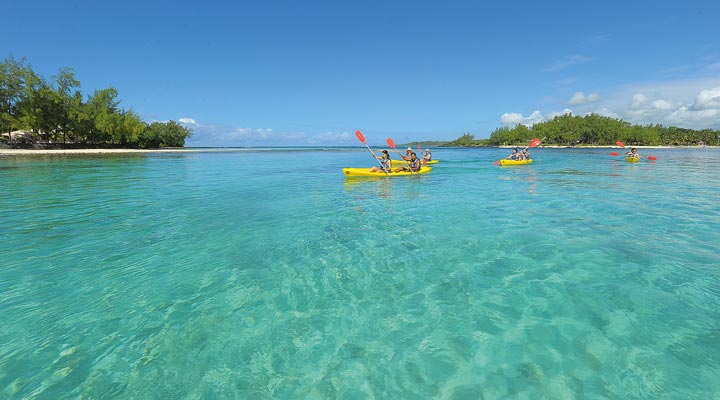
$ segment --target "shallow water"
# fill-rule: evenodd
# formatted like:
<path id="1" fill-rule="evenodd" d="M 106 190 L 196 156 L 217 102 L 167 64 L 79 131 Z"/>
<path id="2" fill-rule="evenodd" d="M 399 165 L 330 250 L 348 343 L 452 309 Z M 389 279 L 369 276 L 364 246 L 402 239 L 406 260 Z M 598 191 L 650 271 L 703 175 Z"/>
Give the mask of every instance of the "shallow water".
<path id="1" fill-rule="evenodd" d="M 710 399 L 720 394 L 720 151 L 708 149 L 647 149 L 658 161 L 630 164 L 602 149 L 534 149 L 532 165 L 500 168 L 491 164 L 508 151 L 493 149 L 436 149 L 432 153 L 441 161 L 430 174 L 411 178 L 345 179 L 339 168 L 374 165 L 365 149 L 282 150 L 103 156 L 0 157 L 0 397 L 12 399 L 117 398 L 395 398 Z"/>

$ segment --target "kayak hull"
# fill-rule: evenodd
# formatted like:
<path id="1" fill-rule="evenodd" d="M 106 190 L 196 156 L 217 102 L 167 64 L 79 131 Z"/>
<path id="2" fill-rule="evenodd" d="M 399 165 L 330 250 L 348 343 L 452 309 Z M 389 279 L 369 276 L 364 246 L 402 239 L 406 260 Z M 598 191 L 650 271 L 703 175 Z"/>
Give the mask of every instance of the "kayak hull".
<path id="1" fill-rule="evenodd" d="M 349 178 L 360 177 L 364 178 L 371 177 L 387 177 L 388 175 L 382 171 L 376 172 L 370 172 L 368 168 L 343 168 L 342 171 L 345 176 Z M 410 176 L 429 173 L 433 169 L 430 167 L 421 167 L 420 171 L 415 171 L 414 173 L 408 172 L 391 172 L 389 177 Z"/>
<path id="2" fill-rule="evenodd" d="M 625 159 L 626 161 L 631 163 L 635 163 L 639 162 L 639 158 L 637 157 L 626 157 Z"/>
<path id="3" fill-rule="evenodd" d="M 512 160 L 504 159 L 499 161 L 501 166 L 522 165 L 530 164 L 534 161 L 532 159 L 520 160 Z"/>

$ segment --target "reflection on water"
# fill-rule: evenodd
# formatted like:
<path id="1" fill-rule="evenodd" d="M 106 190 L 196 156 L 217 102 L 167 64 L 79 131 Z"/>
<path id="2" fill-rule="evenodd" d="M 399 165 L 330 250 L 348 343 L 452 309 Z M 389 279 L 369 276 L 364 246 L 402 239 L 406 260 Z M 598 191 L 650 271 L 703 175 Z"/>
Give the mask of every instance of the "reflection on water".
<path id="1" fill-rule="evenodd" d="M 422 195 L 422 187 L 427 177 L 413 176 L 398 177 L 390 178 L 380 176 L 378 177 L 348 178 L 344 180 L 343 187 L 346 192 L 351 193 L 359 194 L 363 197 L 375 196 L 390 199 L 412 198 Z"/>
<path id="2" fill-rule="evenodd" d="M 392 184 L 393 186 L 392 178 L 384 177 L 369 177 L 365 178 L 348 178 L 344 180 L 343 187 L 346 191 L 351 193 L 354 192 L 362 193 L 365 198 L 368 194 L 386 198 L 390 198 L 392 195 Z"/>

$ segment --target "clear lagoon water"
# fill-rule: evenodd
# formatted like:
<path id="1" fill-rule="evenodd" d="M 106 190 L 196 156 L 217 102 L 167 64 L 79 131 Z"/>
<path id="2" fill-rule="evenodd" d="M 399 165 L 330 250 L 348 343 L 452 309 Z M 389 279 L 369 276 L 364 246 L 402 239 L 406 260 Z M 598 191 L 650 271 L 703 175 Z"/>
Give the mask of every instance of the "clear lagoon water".
<path id="1" fill-rule="evenodd" d="M 720 149 L 647 149 L 640 153 L 659 157 L 656 162 L 627 163 L 606 149 L 535 149 L 533 165 L 501 168 L 491 164 L 510 151 L 502 149 L 434 149 L 434 156 L 441 160 L 430 174 L 411 178 L 345 179 L 341 167 L 374 165 L 366 149 L 272 149 L 109 156 L 41 156 L 0 158 L 0 399 L 303 399 L 708 399 L 720 397 Z"/>

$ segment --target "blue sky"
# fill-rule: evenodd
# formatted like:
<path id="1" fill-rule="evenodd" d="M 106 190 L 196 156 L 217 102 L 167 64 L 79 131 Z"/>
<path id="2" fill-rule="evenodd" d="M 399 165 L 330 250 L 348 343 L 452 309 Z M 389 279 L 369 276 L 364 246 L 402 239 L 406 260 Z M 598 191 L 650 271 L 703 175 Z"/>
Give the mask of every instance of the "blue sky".
<path id="1" fill-rule="evenodd" d="M 390 136 L 398 143 L 419 140 L 453 140 L 467 131 L 482 139 L 502 125 L 533 124 L 567 111 L 579 115 L 594 112 L 635 122 L 720 130 L 720 1 L 528 2 L 503 1 L 485 4 L 479 1 L 427 2 L 260 1 L 256 2 L 174 1 L 1 1 L 3 34 L 0 38 L 0 57 L 26 57 L 34 70 L 49 79 L 60 67 L 72 67 L 85 93 L 110 86 L 118 88 L 123 107 L 137 111 L 146 121 L 181 120 L 195 131 L 187 145 L 220 146 L 287 145 L 356 145 L 355 130 L 360 129 L 371 144 L 382 144 Z"/>

